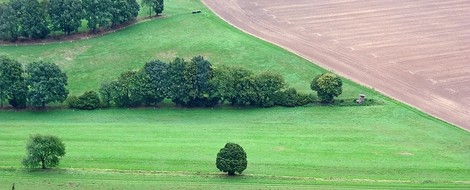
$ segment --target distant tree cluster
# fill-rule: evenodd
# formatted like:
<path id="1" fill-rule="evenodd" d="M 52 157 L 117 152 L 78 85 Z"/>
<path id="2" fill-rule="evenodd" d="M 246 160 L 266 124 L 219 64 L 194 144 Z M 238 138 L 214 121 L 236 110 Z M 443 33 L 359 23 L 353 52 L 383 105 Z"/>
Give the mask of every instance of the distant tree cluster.
<path id="1" fill-rule="evenodd" d="M 140 7 L 136 0 L 50 0 L 46 1 L 30 0 L 11 0 L 5 3 L 0 3 L 0 39 L 14 41 L 21 37 L 28 39 L 43 39 L 47 37 L 51 31 L 62 31 L 67 35 L 73 32 L 77 32 L 83 20 L 87 20 L 87 25 L 91 32 L 95 32 L 100 28 L 104 28 L 113 27 L 135 19 L 137 17 Z"/>
<path id="2" fill-rule="evenodd" d="M 161 102 L 166 98 L 171 99 L 176 105 L 187 107 L 210 107 L 227 102 L 235 106 L 243 106 L 248 105 L 260 107 L 269 107 L 277 105 L 284 106 L 301 106 L 312 102 L 314 97 L 310 95 L 298 93 L 295 89 L 286 89 L 286 85 L 282 76 L 276 73 L 266 72 L 256 75 L 252 71 L 237 67 L 226 67 L 214 68 L 210 62 L 206 60 L 201 56 L 197 56 L 188 61 L 181 58 L 176 58 L 172 62 L 168 63 L 158 60 L 151 61 L 145 64 L 143 68 L 137 71 L 128 71 L 123 73 L 115 80 L 103 84 L 99 90 L 103 106 L 133 107 L 143 105 L 156 105 Z"/>
<path id="3" fill-rule="evenodd" d="M 53 63 L 40 61 L 27 64 L 26 70 L 23 70 L 22 65 L 17 61 L 10 59 L 5 56 L 0 56 L 0 106 L 3 107 L 4 103 L 8 101 L 11 106 L 17 108 L 23 108 L 29 105 L 35 107 L 45 107 L 47 103 L 56 102 L 61 102 L 65 101 L 68 95 L 68 90 L 66 89 L 67 83 L 67 77 L 65 73 L 63 73 L 57 65 Z"/>

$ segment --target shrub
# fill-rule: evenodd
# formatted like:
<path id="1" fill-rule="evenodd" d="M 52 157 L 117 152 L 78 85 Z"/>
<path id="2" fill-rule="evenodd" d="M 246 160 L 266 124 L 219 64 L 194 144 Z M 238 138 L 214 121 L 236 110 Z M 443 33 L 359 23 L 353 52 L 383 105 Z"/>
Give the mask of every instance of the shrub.
<path id="1" fill-rule="evenodd" d="M 216 164 L 216 165 L 219 170 L 223 172 L 227 172 L 229 176 L 230 175 L 235 175 L 235 171 L 236 172 L 240 174 L 247 168 L 247 157 L 245 152 L 241 146 L 237 144 L 233 143 L 227 143 L 224 148 L 223 147 L 217 155 Z"/>
<path id="2" fill-rule="evenodd" d="M 98 92 L 93 91 L 88 91 L 86 92 L 78 98 L 78 100 L 80 107 L 78 107 L 78 109 L 91 110 L 95 109 L 100 107 L 101 103 Z"/>
<path id="3" fill-rule="evenodd" d="M 313 95 L 309 94 L 305 94 L 299 93 L 293 88 L 289 88 L 284 91 L 280 91 L 275 93 L 274 98 L 275 104 L 281 106 L 290 107 L 303 106 L 305 105 L 313 102 L 315 98 Z"/>
<path id="4" fill-rule="evenodd" d="M 66 101 L 69 107 L 74 109 L 78 109 L 78 97 L 73 95 L 72 95 L 68 97 Z"/>
<path id="5" fill-rule="evenodd" d="M 99 98 L 99 94 L 97 92 L 93 91 L 87 91 L 82 95 L 78 97 L 74 96 L 70 96 L 67 100 L 68 103 L 70 108 L 78 109 L 83 110 L 93 110 L 98 108 L 101 106 L 101 102 Z"/>

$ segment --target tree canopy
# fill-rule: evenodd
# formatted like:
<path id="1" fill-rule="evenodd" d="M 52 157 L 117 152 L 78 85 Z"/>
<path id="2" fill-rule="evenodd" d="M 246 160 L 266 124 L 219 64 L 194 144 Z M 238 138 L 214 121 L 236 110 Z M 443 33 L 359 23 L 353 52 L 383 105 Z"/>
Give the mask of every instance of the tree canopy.
<path id="1" fill-rule="evenodd" d="M 40 4 L 37 0 L 11 0 L 12 8 L 18 13 L 19 23 L 19 33 L 23 36 L 27 38 L 38 39 L 44 39 L 48 35 L 50 31 L 48 27 L 49 24 L 47 19 L 47 14 Z"/>
<path id="2" fill-rule="evenodd" d="M 110 26 L 112 14 L 111 15 L 110 9 L 112 8 L 112 4 L 113 4 L 111 0 L 82 0 L 82 2 L 84 10 L 84 19 L 88 21 L 87 25 L 90 30 L 94 33 L 96 32 L 98 28 L 102 27 L 106 27 Z"/>
<path id="3" fill-rule="evenodd" d="M 22 94 L 24 95 L 25 88 L 22 65 L 18 62 L 14 60 L 10 59 L 5 56 L 0 56 L 0 107 L 3 107 L 5 100 L 12 100 Z"/>
<path id="4" fill-rule="evenodd" d="M 67 35 L 72 32 L 76 32 L 81 25 L 81 23 L 84 13 L 81 0 L 50 0 L 49 9 L 49 13 L 51 22 L 52 30 L 57 31 L 62 31 Z"/>
<path id="5" fill-rule="evenodd" d="M 164 10 L 164 0 L 142 0 L 142 4 L 148 6 L 149 8 L 149 16 L 151 16 L 152 10 L 154 11 L 156 15 L 157 15 L 161 14 Z"/>
<path id="6" fill-rule="evenodd" d="M 240 145 L 233 143 L 228 142 L 222 149 L 221 148 L 217 155 L 216 164 L 217 167 L 220 171 L 229 173 L 227 174 L 230 175 L 235 175 L 235 173 L 237 173 L 241 174 L 247 167 L 247 156 L 244 150 Z"/>
<path id="7" fill-rule="evenodd" d="M 19 24 L 18 15 L 15 9 L 14 10 L 10 2 L 6 3 L 0 3 L 0 39 L 5 40 L 13 40 L 11 41 L 17 40 L 17 39 L 19 35 Z"/>
<path id="8" fill-rule="evenodd" d="M 339 96 L 342 92 L 342 82 L 340 78 L 336 75 L 332 73 L 323 73 L 325 74 L 318 75 L 312 80 L 311 85 L 311 89 L 318 92 L 317 93 L 318 97 L 320 98 L 322 102 L 326 103 L 330 103 L 334 101 L 334 97 L 335 97 Z"/>
<path id="9" fill-rule="evenodd" d="M 26 167 L 30 168 L 34 168 L 39 166 L 43 169 L 54 167 L 58 165 L 61 158 L 65 155 L 66 151 L 65 150 L 65 146 L 61 139 L 55 136 L 47 135 L 40 135 L 36 135 L 30 136 L 26 146 L 27 154 L 25 158 L 23 159 L 22 164 Z"/>
<path id="10" fill-rule="evenodd" d="M 57 65 L 53 63 L 40 61 L 41 62 L 35 62 L 28 64 L 26 69 L 27 73 L 26 81 L 29 88 L 28 95 L 28 101 L 32 106 L 39 107 L 45 107 L 46 103 L 57 102 L 61 102 L 65 101 L 69 92 L 66 88 L 67 84 L 67 77 L 65 73 L 63 73 Z"/>

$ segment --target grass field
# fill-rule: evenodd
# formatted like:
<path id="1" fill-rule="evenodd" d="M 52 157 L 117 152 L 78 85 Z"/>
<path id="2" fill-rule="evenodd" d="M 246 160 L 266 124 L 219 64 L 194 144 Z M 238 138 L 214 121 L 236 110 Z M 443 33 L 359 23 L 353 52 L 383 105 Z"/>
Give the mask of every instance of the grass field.
<path id="1" fill-rule="evenodd" d="M 291 188 L 350 189 L 445 188 L 470 189 L 470 134 L 393 100 L 346 80 L 345 91 L 341 98 L 354 98 L 360 93 L 366 93 L 368 97 L 381 100 L 385 104 L 375 106 L 331 107 L 327 106 L 311 107 L 256 109 L 245 108 L 183 109 L 165 105 L 161 108 L 96 110 L 92 111 L 78 111 L 54 109 L 46 111 L 0 111 L 0 189 L 10 189 L 14 182 L 18 189 L 123 189 L 153 189 L 160 188 L 183 189 L 258 189 L 262 188 L 277 189 Z M 0 47 L 0 52 L 23 62 L 46 60 L 58 63 L 68 74 L 71 94 L 79 94 L 87 90 L 97 90 L 101 82 L 117 77 L 121 71 L 140 68 L 146 61 L 156 58 L 168 61 L 177 56 L 189 58 L 195 55 L 204 55 L 216 65 L 240 65 L 259 71 L 268 70 L 280 72 L 291 86 L 307 93 L 311 78 L 324 70 L 279 48 L 246 35 L 229 26 L 211 13 L 197 0 L 167 1 L 165 18 L 149 21 L 103 37 L 80 41 L 42 45 Z M 62 161 L 59 169 L 43 171 L 30 172 L 23 169 L 20 162 L 25 153 L 24 146 L 29 135 L 36 133 L 57 135 L 62 138 L 67 147 L 67 155 Z M 248 167 L 243 176 L 227 178 L 216 170 L 215 159 L 218 151 L 229 140 L 241 144 L 248 154 Z M 194 9 L 201 9 L 203 14 L 193 15 L 189 13 Z"/>
<path id="2" fill-rule="evenodd" d="M 192 178 L 187 184 L 212 185 L 217 186 L 220 180 L 222 186 L 236 184 L 249 187 L 261 187 L 266 183 L 290 186 L 301 185 L 370 185 L 374 186 L 389 185 L 422 185 L 435 187 L 444 186 L 469 187 L 469 134 L 459 129 L 447 126 L 414 110 L 395 105 L 363 107 L 363 117 L 358 114 L 353 118 L 344 116 L 357 111 L 357 107 L 343 107 L 248 109 L 220 108 L 214 109 L 176 109 L 172 108 L 154 109 L 83 111 L 60 110 L 44 112 L 5 112 L 1 113 L 0 144 L 2 166 L 0 174 L 0 188 L 4 189 L 13 183 L 29 185 L 36 183 L 45 189 L 70 183 L 88 186 L 108 184 L 115 176 L 132 181 L 127 185 L 154 185 L 173 186 L 177 180 Z M 25 141 L 31 133 L 54 134 L 62 137 L 67 147 L 67 154 L 60 166 L 64 171 L 28 173 L 21 169 L 20 161 L 24 154 Z M 229 140 L 242 145 L 248 153 L 249 166 L 240 180 L 222 178 L 218 173 L 214 163 L 216 153 Z M 113 185 L 120 186 L 122 181 Z M 373 120 L 367 115 L 374 115 Z M 26 181 L 20 180 L 28 176 Z"/>

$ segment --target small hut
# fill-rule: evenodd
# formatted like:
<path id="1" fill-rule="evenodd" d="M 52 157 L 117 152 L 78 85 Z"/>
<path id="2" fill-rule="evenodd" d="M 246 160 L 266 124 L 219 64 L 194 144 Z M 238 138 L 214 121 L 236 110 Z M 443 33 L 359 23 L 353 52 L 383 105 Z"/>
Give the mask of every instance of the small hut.
<path id="1" fill-rule="evenodd" d="M 365 94 L 359 94 L 359 97 L 356 101 L 356 103 L 361 104 L 365 101 Z"/>

